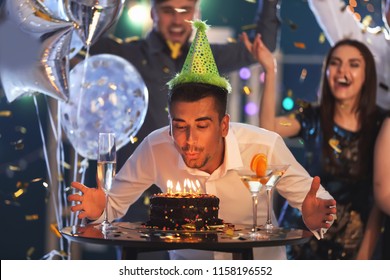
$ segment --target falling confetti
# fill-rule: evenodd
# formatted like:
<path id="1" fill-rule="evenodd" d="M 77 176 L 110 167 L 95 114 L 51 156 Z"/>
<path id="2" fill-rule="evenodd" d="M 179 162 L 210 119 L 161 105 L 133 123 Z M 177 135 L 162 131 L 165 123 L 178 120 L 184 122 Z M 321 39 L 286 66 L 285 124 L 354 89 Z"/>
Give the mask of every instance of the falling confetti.
<path id="1" fill-rule="evenodd" d="M 320 44 L 324 44 L 326 40 L 325 34 L 322 32 L 321 31 L 319 38 L 319 42 Z"/>
<path id="2" fill-rule="evenodd" d="M 34 214 L 30 215 L 26 215 L 25 218 L 26 221 L 34 221 L 39 219 L 39 215 L 37 214 Z"/>
<path id="3" fill-rule="evenodd" d="M 247 95 L 250 95 L 251 94 L 251 90 L 248 86 L 244 86 L 242 90 L 243 93 Z"/>
<path id="4" fill-rule="evenodd" d="M 300 82 L 304 82 L 305 78 L 306 80 L 307 72 L 307 71 L 304 67 L 301 72 L 300 79 L 299 78 Z"/>
<path id="5" fill-rule="evenodd" d="M 52 232 L 59 238 L 61 238 L 61 235 L 59 231 L 56 223 L 52 223 L 51 222 L 50 227 L 51 232 Z"/>
<path id="6" fill-rule="evenodd" d="M 9 170 L 14 171 L 20 171 L 21 170 L 18 166 L 10 165 L 8 167 Z"/>
<path id="7" fill-rule="evenodd" d="M 294 46 L 297 48 L 302 49 L 306 49 L 306 47 L 305 43 L 301 42 L 294 42 Z"/>
<path id="8" fill-rule="evenodd" d="M 15 131 L 18 132 L 23 133 L 21 134 L 26 134 L 27 133 L 27 129 L 25 127 L 21 126 L 15 126 Z"/>
<path id="9" fill-rule="evenodd" d="M 338 153 L 341 153 L 342 152 L 340 148 L 339 147 L 339 141 L 337 139 L 333 139 L 333 138 L 328 141 L 328 142 L 331 147 Z"/>
<path id="10" fill-rule="evenodd" d="M 8 110 L 4 110 L 6 111 L 0 111 L 0 117 L 11 117 L 12 116 L 12 112 Z"/>

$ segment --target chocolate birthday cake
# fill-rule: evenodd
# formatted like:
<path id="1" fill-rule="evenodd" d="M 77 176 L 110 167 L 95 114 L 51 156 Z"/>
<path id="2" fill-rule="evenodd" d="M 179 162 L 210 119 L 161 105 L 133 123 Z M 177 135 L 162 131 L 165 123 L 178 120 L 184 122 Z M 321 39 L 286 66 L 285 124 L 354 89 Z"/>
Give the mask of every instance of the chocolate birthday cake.
<path id="1" fill-rule="evenodd" d="M 168 230 L 183 229 L 194 229 L 198 230 L 205 229 L 222 224 L 222 220 L 218 218 L 219 204 L 219 198 L 213 195 L 205 194 L 193 194 L 171 193 L 161 193 L 152 196 L 150 199 L 150 220 L 145 224 L 149 227 Z"/>

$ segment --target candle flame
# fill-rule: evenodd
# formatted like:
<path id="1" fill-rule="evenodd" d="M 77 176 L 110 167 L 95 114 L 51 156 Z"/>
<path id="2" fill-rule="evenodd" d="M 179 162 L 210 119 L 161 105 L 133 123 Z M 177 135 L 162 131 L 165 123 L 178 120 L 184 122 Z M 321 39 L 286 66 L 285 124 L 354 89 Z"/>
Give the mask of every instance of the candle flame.
<path id="1" fill-rule="evenodd" d="M 170 194 L 200 194 L 201 192 L 201 185 L 199 181 L 200 180 L 192 180 L 188 178 L 184 179 L 183 183 L 177 182 L 174 188 L 174 182 L 171 180 L 167 180 L 167 193 Z"/>

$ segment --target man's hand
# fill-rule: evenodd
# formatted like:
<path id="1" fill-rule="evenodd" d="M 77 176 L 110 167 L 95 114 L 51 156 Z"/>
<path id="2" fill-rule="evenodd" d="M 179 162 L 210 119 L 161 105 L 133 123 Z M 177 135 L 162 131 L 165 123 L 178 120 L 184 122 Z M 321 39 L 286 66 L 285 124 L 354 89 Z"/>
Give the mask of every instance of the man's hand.
<path id="1" fill-rule="evenodd" d="M 105 194 L 102 188 L 90 188 L 78 182 L 72 182 L 71 185 L 74 188 L 81 191 L 82 195 L 78 194 L 72 194 L 68 196 L 68 200 L 72 202 L 81 202 L 71 207 L 71 211 L 74 212 L 80 211 L 78 217 L 79 219 L 86 218 L 93 220 L 99 218 L 102 214 L 104 210 L 106 201 Z"/>
<path id="2" fill-rule="evenodd" d="M 336 214 L 336 201 L 333 199 L 325 199 L 317 198 L 316 194 L 320 186 L 320 177 L 314 177 L 312 183 L 311 188 L 307 194 L 303 202 L 302 207 L 302 216 L 305 223 L 307 227 L 311 230 L 317 230 L 321 228 L 329 228 L 331 224 L 329 222 L 333 221 L 334 217 L 333 214 Z"/>

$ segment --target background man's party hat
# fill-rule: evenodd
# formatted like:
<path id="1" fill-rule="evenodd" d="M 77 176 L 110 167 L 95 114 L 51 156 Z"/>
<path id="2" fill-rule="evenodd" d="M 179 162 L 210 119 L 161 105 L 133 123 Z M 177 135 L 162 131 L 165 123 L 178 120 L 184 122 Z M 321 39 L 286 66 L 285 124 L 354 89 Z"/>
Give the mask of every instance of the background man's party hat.
<path id="1" fill-rule="evenodd" d="M 206 32 L 208 26 L 205 22 L 198 20 L 193 22 L 193 26 L 197 29 L 195 37 L 192 43 L 181 72 L 168 82 L 169 90 L 179 85 L 187 83 L 200 83 L 213 85 L 224 89 L 229 93 L 231 90 L 231 86 L 227 79 L 220 76 L 206 35 Z"/>

